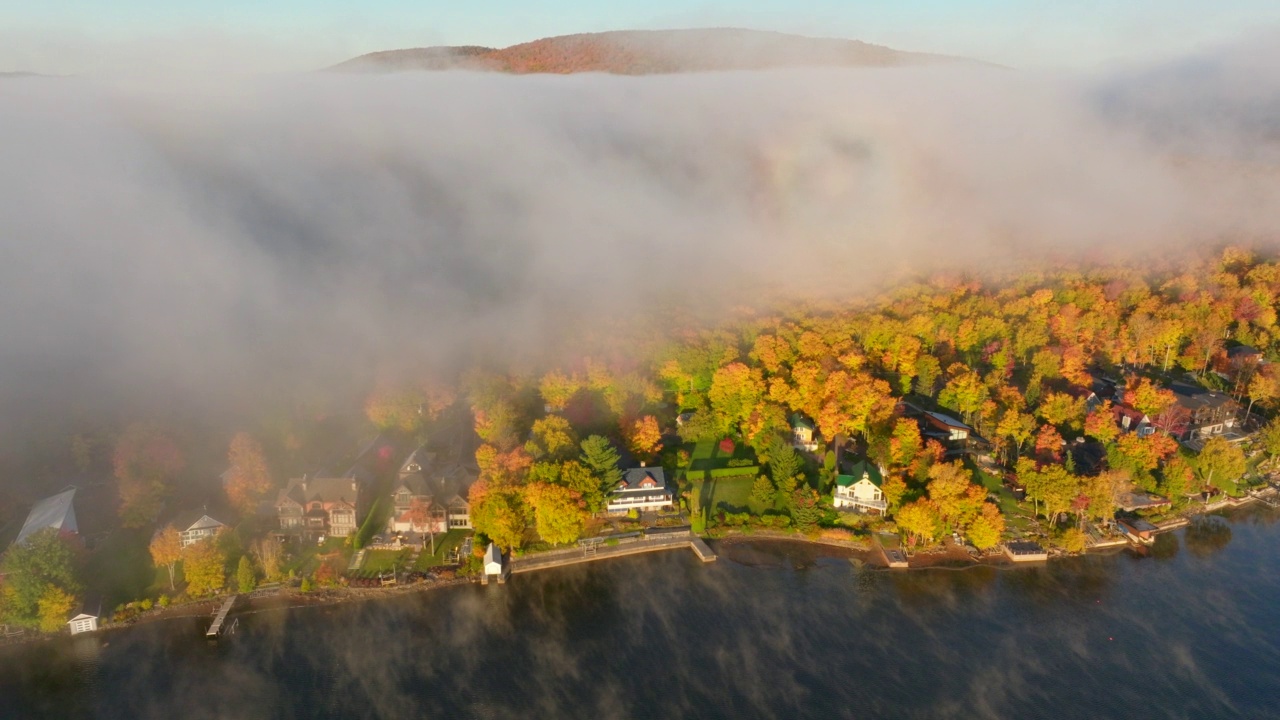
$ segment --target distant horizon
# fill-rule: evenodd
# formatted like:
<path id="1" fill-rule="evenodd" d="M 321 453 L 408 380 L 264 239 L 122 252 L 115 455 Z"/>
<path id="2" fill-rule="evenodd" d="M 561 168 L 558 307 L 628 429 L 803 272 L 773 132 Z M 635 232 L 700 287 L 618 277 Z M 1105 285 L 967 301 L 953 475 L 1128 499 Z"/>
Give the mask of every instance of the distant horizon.
<path id="1" fill-rule="evenodd" d="M 1280 29 L 1280 6 L 1258 0 L 1228 0 L 1224 3 L 1171 5 L 1150 0 L 1119 0 L 1102 8 L 1069 8 L 1043 0 L 1013 3 L 1002 0 L 871 2 L 852 7 L 830 0 L 757 0 L 745 9 L 668 0 L 645 3 L 627 0 L 600 8 L 569 0 L 487 0 L 464 7 L 413 4 L 400 0 L 331 0 L 318 5 L 286 0 L 264 7 L 241 0 L 228 0 L 216 6 L 196 2 L 179 7 L 148 0 L 123 0 L 108 7 L 71 0 L 50 0 L 8 8 L 6 30 L 0 31 L 0 72 L 98 75 L 143 74 L 160 70 L 246 74 L 308 71 L 372 52 L 423 47 L 473 45 L 500 48 L 549 37 L 611 31 L 734 28 L 859 41 L 903 51 L 948 55 L 1028 69 L 1086 69 L 1109 65 L 1153 62 L 1206 49 L 1256 33 Z"/>

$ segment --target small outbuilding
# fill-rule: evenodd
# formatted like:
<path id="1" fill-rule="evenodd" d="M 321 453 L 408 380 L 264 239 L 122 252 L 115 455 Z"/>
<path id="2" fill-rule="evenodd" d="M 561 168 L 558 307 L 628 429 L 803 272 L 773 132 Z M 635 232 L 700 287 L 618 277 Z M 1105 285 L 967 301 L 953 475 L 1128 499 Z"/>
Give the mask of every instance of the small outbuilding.
<path id="1" fill-rule="evenodd" d="M 85 602 L 81 607 L 80 612 L 68 621 L 69 628 L 72 635 L 88 632 L 93 632 L 97 630 L 100 616 L 100 601 L 94 600 Z"/>
<path id="2" fill-rule="evenodd" d="M 1140 518 L 1117 518 L 1117 523 L 1130 539 L 1140 544 L 1149 545 L 1153 543 L 1155 533 L 1158 532 L 1159 528 L 1147 520 Z"/>
<path id="3" fill-rule="evenodd" d="M 505 565 L 503 556 L 496 544 L 491 542 L 485 552 L 483 559 L 483 580 L 486 585 L 492 578 L 501 584 L 505 581 Z"/>
<path id="4" fill-rule="evenodd" d="M 1014 541 L 1004 544 L 1005 555 L 1014 563 L 1047 561 L 1048 557 L 1046 550 L 1038 543 L 1031 541 Z"/>

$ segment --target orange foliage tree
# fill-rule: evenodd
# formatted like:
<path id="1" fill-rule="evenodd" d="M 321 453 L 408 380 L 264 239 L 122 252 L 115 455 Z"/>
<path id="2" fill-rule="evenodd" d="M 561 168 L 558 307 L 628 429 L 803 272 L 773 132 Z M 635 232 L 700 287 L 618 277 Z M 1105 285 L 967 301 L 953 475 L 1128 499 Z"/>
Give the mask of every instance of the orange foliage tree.
<path id="1" fill-rule="evenodd" d="M 261 445 L 246 432 L 238 432 L 231 440 L 228 452 L 229 469 L 225 485 L 225 491 L 231 505 L 243 514 L 250 514 L 273 485 Z"/>

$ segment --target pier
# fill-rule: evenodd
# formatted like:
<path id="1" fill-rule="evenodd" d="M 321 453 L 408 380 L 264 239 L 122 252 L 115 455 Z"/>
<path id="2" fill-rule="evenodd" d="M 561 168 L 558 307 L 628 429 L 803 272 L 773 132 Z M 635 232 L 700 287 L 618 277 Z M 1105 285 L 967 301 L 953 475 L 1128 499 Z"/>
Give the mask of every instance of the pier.
<path id="1" fill-rule="evenodd" d="M 215 638 L 220 635 L 228 615 L 238 597 L 237 595 L 232 595 L 222 605 L 215 615 L 213 621 L 206 633 L 206 637 L 211 638 Z"/>
<path id="2" fill-rule="evenodd" d="M 667 532 L 646 536 L 633 536 L 620 541 L 615 545 L 606 545 L 607 539 L 594 538 L 576 548 L 551 551 L 513 559 L 509 561 L 509 573 L 516 574 L 644 553 L 683 548 L 689 548 L 701 562 L 713 562 L 718 558 L 704 541 L 687 530 L 679 532 Z"/>

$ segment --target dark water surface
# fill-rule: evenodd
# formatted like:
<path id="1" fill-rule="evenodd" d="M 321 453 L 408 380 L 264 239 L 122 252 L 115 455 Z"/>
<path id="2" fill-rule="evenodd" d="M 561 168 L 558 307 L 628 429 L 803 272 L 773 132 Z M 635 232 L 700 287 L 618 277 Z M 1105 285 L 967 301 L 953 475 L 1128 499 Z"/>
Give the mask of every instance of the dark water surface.
<path id="1" fill-rule="evenodd" d="M 791 548 L 755 546 L 746 565 L 727 560 L 704 566 L 683 550 L 517 576 L 503 587 L 466 586 L 391 600 L 243 615 L 237 635 L 212 646 L 199 637 L 205 620 L 174 620 L 93 636 L 0 650 L 0 718 L 549 718 L 1280 718 L 1280 527 L 1274 514 L 1240 515 L 1210 531 L 1192 529 L 1163 537 L 1149 555 L 1094 556 L 1019 570 L 862 571 L 841 558 L 807 557 Z"/>

